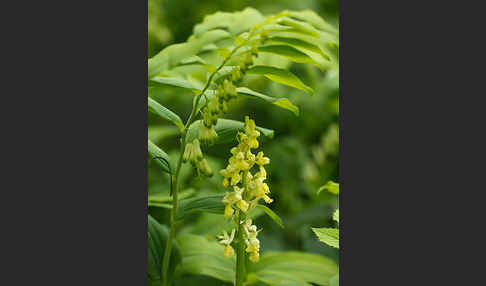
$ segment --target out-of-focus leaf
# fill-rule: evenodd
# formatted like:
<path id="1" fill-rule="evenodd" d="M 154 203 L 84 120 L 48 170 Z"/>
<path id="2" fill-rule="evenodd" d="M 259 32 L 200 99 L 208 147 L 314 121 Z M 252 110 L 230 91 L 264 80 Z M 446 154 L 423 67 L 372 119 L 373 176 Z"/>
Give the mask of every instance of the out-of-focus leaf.
<path id="1" fill-rule="evenodd" d="M 256 97 L 264 100 L 280 107 L 291 111 L 297 116 L 299 115 L 299 108 L 291 103 L 287 98 L 276 98 L 265 95 L 254 91 L 248 88 L 244 87 L 239 87 L 235 89 L 237 90 L 236 91 L 241 94 L 253 97 Z"/>
<path id="2" fill-rule="evenodd" d="M 148 60 L 148 79 L 152 78 L 158 74 L 175 66 L 185 59 L 190 58 L 197 54 L 202 47 L 209 44 L 232 36 L 226 31 L 220 29 L 216 29 L 197 36 L 193 36 L 186 42 L 168 46 L 152 58 Z"/>
<path id="3" fill-rule="evenodd" d="M 338 273 L 338 266 L 331 260 L 322 256 L 314 254 L 298 252 L 267 252 L 262 255 L 260 262 L 249 264 L 248 273 L 261 281 L 272 285 L 285 282 L 301 283 L 295 285 L 309 285 L 307 283 L 314 283 L 320 285 L 329 285 L 331 278 Z"/>
<path id="4" fill-rule="evenodd" d="M 331 228 L 312 228 L 312 229 L 315 233 L 320 241 L 325 243 L 333 247 L 338 248 L 339 248 L 339 229 Z"/>
<path id="5" fill-rule="evenodd" d="M 201 34 L 213 29 L 223 29 L 228 31 L 234 36 L 239 34 L 248 30 L 255 25 L 263 22 L 265 18 L 263 16 L 258 10 L 251 8 L 247 8 L 242 11 L 230 13 L 228 12 L 217 12 L 213 14 L 209 15 L 204 18 L 203 22 L 195 26 L 194 30 L 194 34 L 197 35 Z"/>
<path id="6" fill-rule="evenodd" d="M 258 204 L 257 206 L 256 204 L 256 208 L 262 209 L 268 216 L 282 228 L 284 228 L 284 226 L 280 217 L 274 212 L 269 208 L 263 205 Z"/>
<path id="7" fill-rule="evenodd" d="M 260 66 L 254 66 L 249 69 L 246 73 L 251 74 L 263 75 L 273 81 L 305 91 L 313 95 L 313 89 L 304 84 L 299 78 L 289 71 L 275 67 L 258 65 Z"/>
<path id="8" fill-rule="evenodd" d="M 151 206 L 168 208 L 172 208 L 172 205 L 168 203 L 172 202 L 173 197 L 168 194 L 158 193 L 154 194 L 149 194 L 148 201 L 148 205 Z M 179 192 L 178 199 L 181 200 L 185 199 L 191 196 L 195 193 L 195 189 L 186 189 L 186 190 Z"/>
<path id="9" fill-rule="evenodd" d="M 160 166 L 163 171 L 168 173 L 170 174 L 172 173 L 171 164 L 170 166 L 169 156 L 161 149 L 155 145 L 152 141 L 148 140 L 148 151 L 149 157 L 152 161 L 156 162 L 157 165 Z"/>
<path id="10" fill-rule="evenodd" d="M 211 213 L 222 214 L 224 213 L 224 206 L 222 202 L 223 195 L 214 195 L 216 196 L 200 197 L 182 200 L 179 203 L 177 214 L 177 219 L 181 219 L 189 213 L 195 211 L 202 211 Z"/>
<path id="11" fill-rule="evenodd" d="M 318 194 L 324 190 L 326 190 L 333 194 L 338 195 L 339 193 L 339 183 L 336 183 L 332 181 L 328 181 L 325 185 L 322 186 L 318 189 L 317 194 Z"/>
<path id="12" fill-rule="evenodd" d="M 183 132 L 185 128 L 180 117 L 176 114 L 170 110 L 166 108 L 154 100 L 152 98 L 148 97 L 148 107 L 149 111 L 151 111 L 165 119 L 170 121 L 175 124 L 179 128 L 181 132 Z"/>
<path id="13" fill-rule="evenodd" d="M 224 258 L 224 246 L 214 241 L 208 241 L 205 237 L 189 234 L 184 234 L 177 237 L 177 241 L 181 250 L 182 258 L 182 262 L 180 268 L 182 273 L 196 275 L 206 275 L 227 282 L 233 282 L 235 275 L 235 271 L 236 261 L 235 256 L 231 258 Z"/>
<path id="14" fill-rule="evenodd" d="M 332 279 L 331 277 L 330 283 L 330 286 L 339 286 L 339 274 L 335 275 Z"/>
<path id="15" fill-rule="evenodd" d="M 225 143 L 231 142 L 236 140 L 236 136 L 238 132 L 244 130 L 244 122 L 237 121 L 228 119 L 218 119 L 217 125 L 212 126 L 218 135 L 214 143 L 216 144 Z M 190 125 L 187 131 L 187 142 L 191 142 L 198 137 L 198 133 L 201 120 L 197 120 Z M 272 139 L 275 131 L 268 129 L 256 126 L 256 129 L 260 131 L 264 135 Z"/>
<path id="16" fill-rule="evenodd" d="M 168 228 L 164 225 L 159 224 L 155 219 L 148 215 L 148 286 L 158 286 L 162 285 L 162 263 L 168 236 Z M 175 240 L 172 249 L 168 274 L 174 273 L 175 268 L 181 261 L 181 252 Z"/>
<path id="17" fill-rule="evenodd" d="M 311 10 L 305 10 L 303 11 L 289 11 L 290 17 L 293 18 L 303 21 L 305 21 L 309 23 L 314 26 L 314 27 L 323 31 L 327 31 L 333 33 L 337 33 L 337 29 L 332 26 L 328 23 L 323 20 L 318 14 Z"/>

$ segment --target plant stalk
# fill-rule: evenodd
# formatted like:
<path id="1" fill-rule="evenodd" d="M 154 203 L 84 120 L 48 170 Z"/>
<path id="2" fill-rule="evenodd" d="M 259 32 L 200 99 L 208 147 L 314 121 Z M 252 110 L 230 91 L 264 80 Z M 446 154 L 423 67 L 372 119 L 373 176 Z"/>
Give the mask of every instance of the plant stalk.
<path id="1" fill-rule="evenodd" d="M 165 286 L 169 286 L 168 275 L 168 269 L 169 267 L 173 241 L 175 239 L 177 210 L 178 204 L 179 180 L 179 176 L 186 144 L 187 130 L 196 117 L 199 110 L 198 108 L 199 102 L 202 96 L 210 86 L 215 75 L 229 60 L 236 51 L 245 44 L 241 44 L 234 49 L 231 53 L 218 67 L 210 76 L 206 84 L 199 95 L 198 94 L 194 105 L 187 121 L 181 137 L 181 142 L 180 155 L 178 161 L 175 175 L 171 176 L 172 183 L 171 184 L 171 190 L 173 198 L 172 201 L 172 207 L 170 215 L 170 229 L 163 259 L 162 269 L 163 285 Z M 242 266 L 244 271 L 245 264 L 244 241 L 241 250 L 243 254 L 238 256 L 243 258 Z M 241 231 L 237 232 L 241 235 Z M 236 285 L 244 285 L 241 283 Z M 245 279 L 243 277 L 239 279 Z"/>
<path id="2" fill-rule="evenodd" d="M 237 238 L 237 248 L 236 252 L 237 258 L 236 265 L 236 269 L 235 286 L 243 286 L 247 276 L 246 269 L 246 250 L 245 252 L 246 245 L 244 239 L 244 227 L 241 221 L 246 221 L 246 214 L 239 210 L 239 214 L 237 216 L 237 223 L 238 227 Z M 245 190 L 245 195 L 247 188 L 247 177 L 248 171 L 243 171 L 243 187 Z M 246 200 L 246 197 L 242 198 Z"/>

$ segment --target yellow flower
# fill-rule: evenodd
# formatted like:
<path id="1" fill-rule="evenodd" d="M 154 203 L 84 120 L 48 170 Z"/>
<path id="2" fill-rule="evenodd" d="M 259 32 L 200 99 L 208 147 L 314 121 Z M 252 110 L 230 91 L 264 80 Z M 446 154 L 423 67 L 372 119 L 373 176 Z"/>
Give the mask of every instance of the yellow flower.
<path id="1" fill-rule="evenodd" d="M 270 163 L 270 159 L 267 157 L 262 156 L 264 155 L 262 151 L 260 151 L 257 155 L 255 161 L 255 163 L 259 165 L 260 166 L 262 166 Z"/>
<path id="2" fill-rule="evenodd" d="M 224 255 L 226 258 L 230 258 L 234 256 L 235 252 L 232 246 L 231 245 L 227 245 L 224 250 Z"/>
<path id="3" fill-rule="evenodd" d="M 252 252 L 249 257 L 249 259 L 250 261 L 255 263 L 259 261 L 259 253 L 257 252 Z"/>
<path id="4" fill-rule="evenodd" d="M 200 140 L 208 143 L 212 143 L 217 136 L 218 136 L 215 130 L 211 127 L 210 128 L 206 127 L 204 123 L 202 122 L 201 121 L 199 128 L 199 138 Z"/>

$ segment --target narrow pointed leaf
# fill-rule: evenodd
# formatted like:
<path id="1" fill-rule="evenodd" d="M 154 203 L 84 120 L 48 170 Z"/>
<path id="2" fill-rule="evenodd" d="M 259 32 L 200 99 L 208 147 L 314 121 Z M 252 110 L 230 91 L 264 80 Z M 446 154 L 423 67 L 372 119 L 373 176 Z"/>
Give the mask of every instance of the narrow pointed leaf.
<path id="1" fill-rule="evenodd" d="M 284 226 L 280 217 L 269 208 L 264 205 L 260 205 L 260 204 L 255 207 L 258 208 L 262 210 L 275 222 L 282 228 L 284 228 Z"/>
<path id="2" fill-rule="evenodd" d="M 183 88 L 194 90 L 201 90 L 201 86 L 199 86 L 187 80 L 182 79 L 173 77 L 165 77 L 155 76 L 149 80 L 149 85 L 154 85 L 159 84 L 166 85 Z"/>
<path id="3" fill-rule="evenodd" d="M 339 193 L 339 183 L 336 183 L 332 181 L 328 181 L 325 185 L 322 186 L 318 189 L 317 194 L 318 194 L 324 190 L 326 190 L 333 194 L 338 195 Z"/>
<path id="4" fill-rule="evenodd" d="M 181 219 L 188 214 L 194 211 L 200 211 L 218 214 L 224 214 L 224 204 L 222 203 L 223 195 L 216 195 L 214 196 L 202 197 L 180 200 L 176 219 Z"/>
<path id="5" fill-rule="evenodd" d="M 282 69 L 274 67 L 268 66 L 254 66 L 247 70 L 247 74 L 253 74 L 262 75 L 266 77 L 275 82 L 296 88 L 307 92 L 313 95 L 313 90 L 302 82 L 299 78 L 289 71 Z"/>
<path id="6" fill-rule="evenodd" d="M 155 145 L 152 141 L 148 140 L 148 152 L 150 160 L 150 161 L 154 161 L 162 170 L 162 171 L 166 172 L 170 174 L 172 173 L 171 164 L 170 166 L 169 156 L 161 149 Z"/>
<path id="7" fill-rule="evenodd" d="M 301 63 L 308 63 L 313 64 L 319 67 L 323 67 L 319 63 L 306 54 L 290 46 L 282 45 L 269 45 L 267 46 L 263 46 L 259 47 L 259 51 L 261 52 L 265 52 L 283 56 L 294 62 Z"/>
<path id="8" fill-rule="evenodd" d="M 181 118 L 176 114 L 170 110 L 166 108 L 154 100 L 152 98 L 148 97 L 148 110 L 152 112 L 167 120 L 168 120 L 175 124 L 180 130 L 182 133 L 184 130 L 184 125 L 182 122 Z"/>
<path id="9" fill-rule="evenodd" d="M 236 88 L 236 90 L 239 94 L 248 95 L 246 96 L 256 97 L 264 100 L 280 107 L 291 111 L 297 116 L 299 116 L 299 108 L 291 103 L 287 98 L 276 98 L 265 95 L 254 91 L 248 88 L 244 87 L 240 87 Z"/>
<path id="10" fill-rule="evenodd" d="M 305 41 L 300 39 L 283 37 L 275 36 L 277 37 L 272 37 L 265 43 L 268 44 L 283 44 L 291 46 L 297 49 L 313 52 L 318 54 L 322 56 L 325 60 L 330 60 L 330 57 L 326 54 L 324 52 L 320 47 L 314 44 Z"/>

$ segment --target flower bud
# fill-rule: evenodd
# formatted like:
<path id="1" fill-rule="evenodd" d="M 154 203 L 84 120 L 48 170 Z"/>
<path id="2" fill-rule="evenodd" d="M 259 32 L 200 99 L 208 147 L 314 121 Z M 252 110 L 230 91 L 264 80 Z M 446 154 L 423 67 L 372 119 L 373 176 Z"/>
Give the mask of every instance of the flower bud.
<path id="1" fill-rule="evenodd" d="M 231 245 L 227 245 L 224 250 L 224 255 L 226 258 L 230 258 L 234 256 L 235 252 L 232 246 Z"/>

